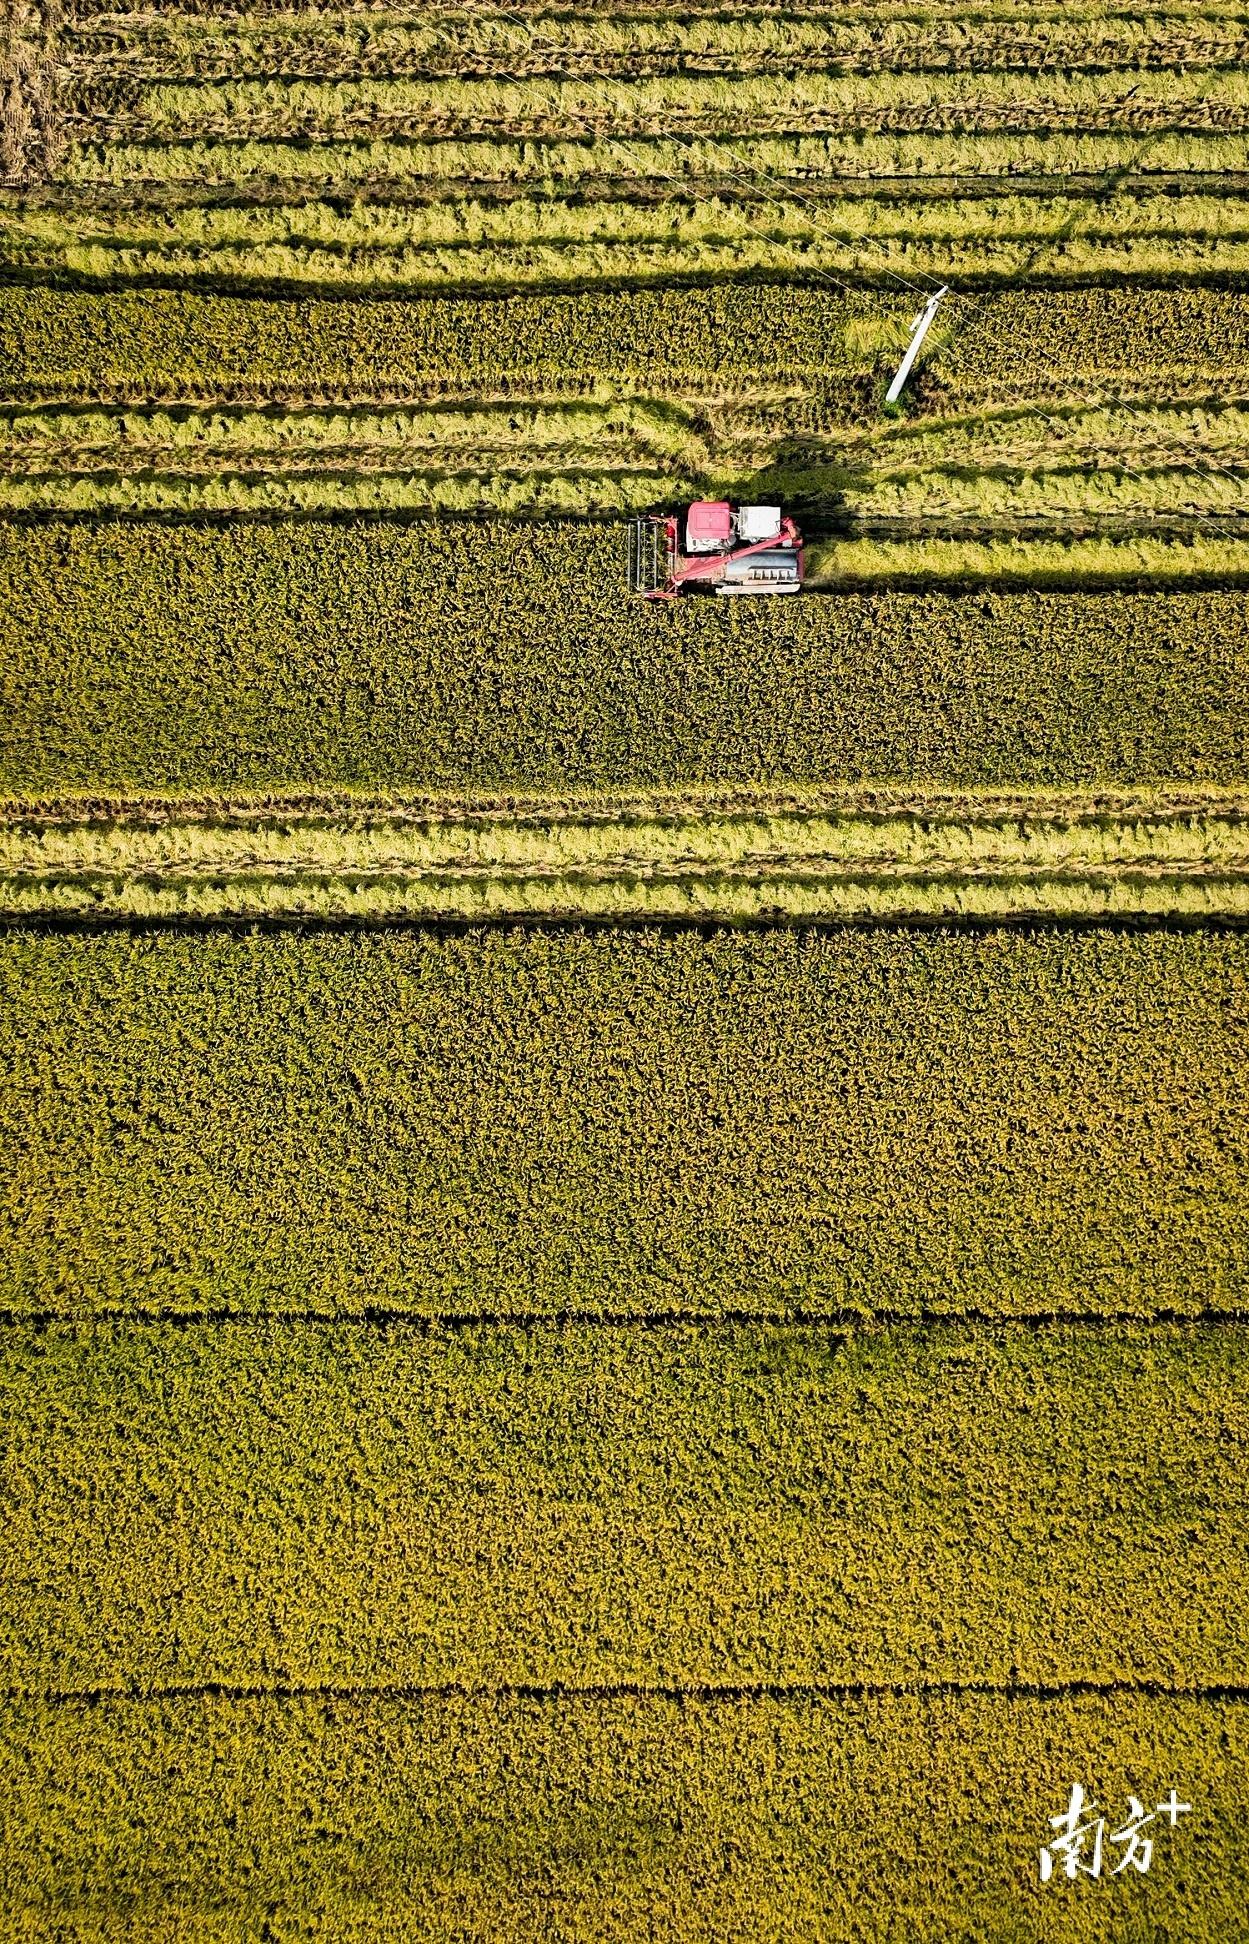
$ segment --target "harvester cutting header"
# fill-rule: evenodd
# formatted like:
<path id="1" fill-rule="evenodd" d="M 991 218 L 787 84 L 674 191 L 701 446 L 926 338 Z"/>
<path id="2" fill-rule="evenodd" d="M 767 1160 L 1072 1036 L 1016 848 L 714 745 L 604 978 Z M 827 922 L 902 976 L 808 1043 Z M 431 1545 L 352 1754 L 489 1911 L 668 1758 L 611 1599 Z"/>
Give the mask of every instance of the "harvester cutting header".
<path id="1" fill-rule="evenodd" d="M 686 591 L 712 590 L 719 595 L 797 593 L 803 578 L 803 539 L 795 523 L 774 506 L 733 506 L 727 502 L 695 501 L 682 519 L 676 515 L 641 516 L 630 524 L 629 575 L 631 591 L 650 599 L 668 599 Z"/>

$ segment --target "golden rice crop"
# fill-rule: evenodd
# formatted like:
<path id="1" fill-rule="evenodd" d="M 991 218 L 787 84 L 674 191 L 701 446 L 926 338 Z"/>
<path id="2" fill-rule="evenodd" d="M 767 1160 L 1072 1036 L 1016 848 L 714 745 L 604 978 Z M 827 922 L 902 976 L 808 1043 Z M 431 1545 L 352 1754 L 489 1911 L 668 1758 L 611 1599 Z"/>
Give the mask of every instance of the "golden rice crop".
<path id="1" fill-rule="evenodd" d="M 0 789 L 21 796 L 89 789 L 306 786 L 567 789 L 750 779 L 771 783 L 940 780 L 958 784 L 1237 782 L 1249 775 L 1249 634 L 1244 591 L 1022 595 L 887 592 L 804 598 L 783 609 L 697 599 L 660 608 L 628 598 L 623 531 L 610 525 L 363 520 L 210 525 L 43 522 L 0 530 Z M 31 655 L 38 641 L 57 643 L 55 655 Z"/>
<path id="2" fill-rule="evenodd" d="M 1249 1717 L 1243 1699 L 1124 1690 L 1111 1693 L 790 1693 L 185 1695 L 56 1703 L 33 1697 L 0 1703 L 0 1747 L 14 1783 L 0 1830 L 0 1860 L 17 1918 L 33 1934 L 124 1907 L 129 1925 L 217 1940 L 314 1928 L 347 1944 L 548 1935 L 555 1908 L 565 1937 L 627 1944 L 644 1937 L 827 1944 L 831 1935 L 897 1944 L 999 1934 L 1007 1910 L 1018 1935 L 1069 1940 L 1077 1891 L 1081 1944 L 1119 1944 L 1126 1891 L 1146 1934 L 1223 1944 L 1240 1930 L 1246 1854 L 1243 1775 L 1249 1756 Z M 1195 1808 L 1172 1829 L 1155 1817 L 1157 1847 L 1147 1876 L 1040 1885 L 1037 1853 L 1078 1778 L 1117 1828 L 1134 1791 L 1154 1810 L 1174 1783 Z M 1107 1845 L 1106 1870 L 1124 1853 Z"/>
<path id="3" fill-rule="evenodd" d="M 1246 1306 L 1245 986 L 1249 940 L 1183 933 L 723 932 L 497 931 L 462 935 L 2 934 L 5 1147 L 14 1157 L 0 1219 L 0 1268 L 12 1311 L 207 1311 L 662 1314 L 984 1311 L 1001 1314 L 1194 1312 Z"/>
<path id="4" fill-rule="evenodd" d="M 488 1327 L 454 1330 L 217 1322 L 7 1330 L 1 1420 L 9 1466 L 32 1482 L 3 1508 L 5 1583 L 27 1591 L 0 1609 L 0 1672 L 6 1693 L 161 1690 L 187 1681 L 237 1688 L 743 1686 L 1161 1683 L 1206 1687 L 1235 1682 L 1249 1644 L 1242 1536 L 1249 1509 L 1249 1328 L 888 1330 L 841 1338 L 819 1328 Z"/>
<path id="5" fill-rule="evenodd" d="M 648 380 L 732 397 L 753 386 L 789 381 L 783 424 L 833 379 L 864 373 L 905 339 L 912 301 L 908 293 L 846 293 L 818 284 L 796 288 L 775 284 L 661 291 L 553 293 L 495 299 L 237 301 L 220 295 L 155 290 L 94 293 L 43 287 L 0 287 L 0 361 L 8 399 L 396 399 L 436 396 L 439 388 L 480 399 L 552 395 L 627 378 L 645 395 Z M 958 314 L 957 358 L 928 371 L 924 381 L 956 404 L 977 392 L 1052 405 L 1066 393 L 1084 410 L 1110 390 L 1156 403 L 1174 396 L 1240 396 L 1237 386 L 1249 356 L 1249 295 L 1238 291 L 1121 289 L 1011 291 L 985 296 Z M 888 427 L 889 440 L 913 441 L 921 425 Z M 963 436 L 984 439 L 978 424 Z"/>

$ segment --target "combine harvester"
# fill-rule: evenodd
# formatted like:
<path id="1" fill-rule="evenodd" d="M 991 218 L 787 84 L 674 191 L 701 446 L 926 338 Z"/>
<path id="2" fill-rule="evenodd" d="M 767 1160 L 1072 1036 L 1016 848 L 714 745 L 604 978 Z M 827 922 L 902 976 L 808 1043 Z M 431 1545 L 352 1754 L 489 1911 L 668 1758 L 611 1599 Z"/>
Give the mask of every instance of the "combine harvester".
<path id="1" fill-rule="evenodd" d="M 776 506 L 756 505 L 736 507 L 725 501 L 694 501 L 682 518 L 676 514 L 643 515 L 629 523 L 629 590 L 648 599 L 672 599 L 685 592 L 714 590 L 717 595 L 764 595 L 800 593 L 803 581 L 803 543 L 797 525 Z M 886 395 L 886 405 L 895 406 L 949 286 L 941 286 L 911 323 L 911 340 Z"/>
<path id="2" fill-rule="evenodd" d="M 748 595 L 798 593 L 803 579 L 803 539 L 794 522 L 774 506 L 734 506 L 724 501 L 695 501 L 682 519 L 674 515 L 644 515 L 630 524 L 629 577 L 631 591 L 650 599 L 670 599 L 685 591 L 712 590 L 719 595 Z"/>

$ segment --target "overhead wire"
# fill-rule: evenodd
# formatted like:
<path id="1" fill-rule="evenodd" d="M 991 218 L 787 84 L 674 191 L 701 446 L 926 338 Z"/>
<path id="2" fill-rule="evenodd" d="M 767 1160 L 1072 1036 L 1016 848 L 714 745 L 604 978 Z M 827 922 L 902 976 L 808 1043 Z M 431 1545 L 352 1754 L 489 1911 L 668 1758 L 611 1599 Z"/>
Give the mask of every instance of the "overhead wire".
<path id="1" fill-rule="evenodd" d="M 810 211 L 814 202 L 799 186 L 758 167 L 717 137 L 717 145 L 739 162 L 739 169 L 717 171 L 717 176 L 746 186 L 749 192 L 778 207 L 796 202 Z M 858 300 L 863 296 L 863 286 L 850 284 L 818 265 L 813 265 L 804 250 L 743 217 L 742 226 L 798 260 L 806 274 Z M 884 276 L 899 287 L 927 301 L 942 284 L 934 273 L 914 272 L 920 283 L 885 265 L 867 266 L 869 274 Z M 508 8 L 495 6 L 491 13 L 514 22 L 528 38 L 531 46 L 558 58 L 564 51 L 558 43 L 537 35 L 531 22 Z M 1240 541 L 1249 536 L 1249 525 L 1236 530 L 1198 508 L 1191 508 L 1191 515 L 1222 536 Z M 946 285 L 953 302 L 969 313 L 991 315 L 992 306 L 986 299 L 971 297 Z M 1241 475 L 1208 459 L 1203 451 L 1194 469 L 1207 477 L 1220 476 L 1242 484 Z M 966 358 L 953 355 L 951 341 L 936 345 L 936 356 L 953 367 L 966 369 Z M 653 173 L 690 195 L 690 179 L 679 177 L 651 162 Z M 1113 470 L 1148 486 L 1151 476 L 1121 461 Z M 811 221 L 812 232 L 841 247 L 845 239 Z M 1032 407 L 1032 414 L 1051 430 L 1060 423 L 1041 407 Z M 1169 449 L 1184 457 L 1197 457 L 1188 443 L 1172 441 Z M 1145 132 L 1143 147 L 1171 131 L 1164 128 Z M 694 138 L 674 129 L 670 137 L 692 147 Z M 887 249 L 879 239 L 863 238 L 860 245 Z M 1125 171 L 1119 167 L 1108 174 L 1106 189 Z M 1069 509 L 1056 509 L 1053 517 L 1042 511 L 1035 518 L 1057 517 Z M 1095 190 L 1085 199 L 1093 203 L 1104 190 Z M 759 185 L 775 183 L 776 194 Z"/>
<path id="2" fill-rule="evenodd" d="M 1243 485 L 1242 476 L 1213 460 L 1202 450 L 1198 452 L 1186 442 L 1171 440 L 1168 448 L 1178 455 L 1189 458 L 1200 475 L 1207 477 L 1222 477 Z M 991 314 L 991 306 L 983 299 L 975 299 L 951 288 L 950 295 L 954 302 L 973 314 Z M 946 365 L 966 368 L 966 359 L 952 354 L 952 341 L 948 339 L 937 344 L 936 355 Z M 1116 470 L 1143 483 L 1149 483 L 1147 475 L 1121 462 Z M 1192 512 L 1197 518 L 1218 527 L 1230 538 L 1234 530 L 1220 527 L 1215 517 L 1193 507 Z M 932 275 L 930 287 L 907 285 L 922 295 L 931 296 L 939 286 L 937 278 Z M 1037 406 L 1033 414 L 1051 429 L 1059 423 Z M 1168 130 L 1149 131 L 1142 139 L 1142 148 L 1161 138 Z M 813 204 L 795 184 L 791 199 L 803 204 L 809 209 Z M 812 225 L 817 234 L 824 234 L 832 241 L 840 241 L 832 232 L 822 230 L 819 225 Z M 1115 177 L 1123 174 L 1122 168 L 1116 168 L 1109 176 L 1105 187 L 1112 187 Z M 754 167 L 736 151 L 730 150 L 754 174 Z M 1090 192 L 1087 201 L 1094 202 L 1104 190 Z M 781 205 L 781 197 L 769 197 L 765 189 L 757 192 Z M 731 178 L 745 182 L 745 177 L 738 175 Z M 897 281 L 905 283 L 905 279 L 894 273 Z M 1040 249 L 1032 254 L 1034 258 L 1041 253 Z M 780 182 L 780 178 L 768 177 L 774 181 Z M 870 243 L 876 239 L 864 239 Z"/>

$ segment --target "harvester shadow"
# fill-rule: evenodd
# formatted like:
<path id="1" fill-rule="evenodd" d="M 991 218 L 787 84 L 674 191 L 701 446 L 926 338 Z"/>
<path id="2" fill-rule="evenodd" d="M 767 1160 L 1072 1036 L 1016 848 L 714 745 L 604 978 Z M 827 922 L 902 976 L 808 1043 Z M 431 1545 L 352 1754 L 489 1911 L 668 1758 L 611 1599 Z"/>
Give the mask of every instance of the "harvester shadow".
<path id="1" fill-rule="evenodd" d="M 767 464 L 753 471 L 715 477 L 714 494 L 738 504 L 778 504 L 798 521 L 807 537 L 818 538 L 847 535 L 858 530 L 858 515 L 850 496 L 866 492 L 870 479 L 869 466 L 850 464 L 844 456 L 833 456 L 831 440 L 798 437 L 782 440 Z"/>

